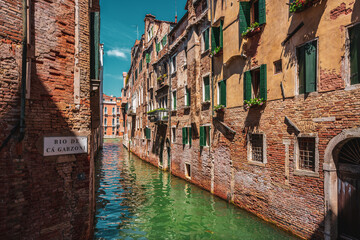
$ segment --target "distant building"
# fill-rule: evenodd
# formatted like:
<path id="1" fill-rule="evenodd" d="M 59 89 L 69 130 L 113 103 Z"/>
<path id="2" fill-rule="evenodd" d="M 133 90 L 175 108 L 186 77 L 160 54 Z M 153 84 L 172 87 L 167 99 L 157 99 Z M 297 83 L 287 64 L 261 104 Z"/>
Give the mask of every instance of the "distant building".
<path id="1" fill-rule="evenodd" d="M 103 127 L 104 137 L 107 138 L 114 138 L 122 136 L 124 131 L 123 124 L 123 122 L 121 110 L 121 104 L 122 100 L 120 97 L 110 96 L 103 94 Z"/>

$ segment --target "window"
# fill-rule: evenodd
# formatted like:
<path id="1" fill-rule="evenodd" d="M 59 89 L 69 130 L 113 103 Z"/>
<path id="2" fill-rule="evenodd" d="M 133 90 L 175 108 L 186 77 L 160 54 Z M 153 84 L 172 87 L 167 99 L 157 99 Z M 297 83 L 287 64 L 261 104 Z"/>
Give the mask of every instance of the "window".
<path id="1" fill-rule="evenodd" d="M 136 81 L 138 76 L 138 72 L 136 68 L 135 70 L 135 81 Z"/>
<path id="2" fill-rule="evenodd" d="M 176 143 L 176 129 L 174 126 L 172 129 L 172 143 Z"/>
<path id="3" fill-rule="evenodd" d="M 105 114 L 108 114 L 107 109 L 107 107 L 105 107 Z"/>
<path id="4" fill-rule="evenodd" d="M 191 177 L 191 165 L 187 163 L 185 163 L 185 173 L 186 177 L 190 179 Z"/>
<path id="5" fill-rule="evenodd" d="M 263 100 L 267 100 L 267 66 L 265 65 L 261 65 L 260 68 L 253 70 L 244 72 L 244 100 L 250 101 L 253 98 L 262 98 Z"/>
<path id="6" fill-rule="evenodd" d="M 150 41 L 153 36 L 153 26 L 151 26 L 150 28 L 149 26 L 148 35 L 148 41 Z"/>
<path id="7" fill-rule="evenodd" d="M 351 74 L 350 79 L 350 84 L 356 84 L 360 83 L 359 68 L 360 70 L 360 24 L 358 24 L 353 27 L 349 29 L 350 47 L 350 70 Z"/>
<path id="8" fill-rule="evenodd" d="M 204 52 L 208 50 L 209 48 L 209 28 L 205 30 L 202 34 L 202 52 Z"/>
<path id="9" fill-rule="evenodd" d="M 223 22 L 224 21 L 220 20 L 220 26 L 218 27 L 212 27 L 212 31 L 211 32 L 212 36 L 211 41 L 212 41 L 211 48 L 213 52 L 216 48 L 223 48 Z"/>
<path id="10" fill-rule="evenodd" d="M 218 104 L 221 105 L 222 105 L 226 107 L 226 80 L 225 80 L 218 82 Z"/>
<path id="11" fill-rule="evenodd" d="M 187 64 L 187 47 L 185 47 L 184 50 L 184 66 L 188 65 Z"/>
<path id="12" fill-rule="evenodd" d="M 151 61 L 151 57 L 150 53 L 146 53 L 145 58 L 146 56 L 146 63 L 150 63 Z"/>
<path id="13" fill-rule="evenodd" d="M 311 137 L 299 137 L 298 140 L 298 150 L 299 148 L 298 157 L 298 164 L 297 168 L 301 170 L 313 171 L 314 173 L 315 169 L 315 138 Z"/>
<path id="14" fill-rule="evenodd" d="M 107 131 L 107 127 L 104 128 L 105 133 L 105 135 Z"/>
<path id="15" fill-rule="evenodd" d="M 176 55 L 175 55 L 171 57 L 171 61 L 170 65 L 171 63 L 170 70 L 171 68 L 171 73 L 175 73 L 176 71 Z"/>
<path id="16" fill-rule="evenodd" d="M 162 40 L 161 42 L 162 44 L 162 48 L 164 48 L 166 46 L 167 42 L 167 35 L 165 35 Z"/>
<path id="17" fill-rule="evenodd" d="M 146 127 L 144 130 L 145 130 L 145 135 L 146 139 L 150 140 L 151 138 L 151 129 Z"/>
<path id="18" fill-rule="evenodd" d="M 112 126 L 115 126 L 115 119 L 112 119 Z"/>
<path id="19" fill-rule="evenodd" d="M 187 144 L 191 145 L 192 143 L 192 132 L 191 127 L 186 127 L 182 128 L 182 135 L 183 145 L 187 145 Z"/>
<path id="20" fill-rule="evenodd" d="M 210 146 L 210 126 L 200 126 L 200 145 L 201 147 Z"/>
<path id="21" fill-rule="evenodd" d="M 259 23 L 259 25 L 265 24 L 266 22 L 266 4 L 265 0 L 254 0 L 256 1 L 246 2 L 240 2 L 239 19 L 239 25 L 240 33 L 242 33 L 246 31 L 248 27 L 250 27 L 251 23 L 255 23 L 255 22 Z"/>
<path id="22" fill-rule="evenodd" d="M 120 113 L 120 109 L 121 108 L 117 107 L 117 113 Z"/>
<path id="23" fill-rule="evenodd" d="M 282 72 L 282 61 L 281 59 L 274 62 L 274 74 L 277 74 Z"/>
<path id="24" fill-rule="evenodd" d="M 190 90 L 186 85 L 185 88 L 185 106 L 190 106 L 191 99 L 191 95 Z"/>
<path id="25" fill-rule="evenodd" d="M 254 162 L 262 163 L 266 162 L 264 160 L 264 135 L 262 134 L 258 134 L 252 133 L 248 135 L 248 160 Z"/>
<path id="26" fill-rule="evenodd" d="M 107 126 L 107 118 L 105 118 L 104 122 L 104 126 Z"/>
<path id="27" fill-rule="evenodd" d="M 142 69 L 143 65 L 142 67 L 143 63 L 143 61 L 141 58 L 139 65 L 139 73 L 143 72 L 142 71 Z"/>
<path id="28" fill-rule="evenodd" d="M 210 101 L 210 78 L 211 77 L 207 76 L 203 78 L 203 101 L 205 102 Z"/>
<path id="29" fill-rule="evenodd" d="M 112 108 L 112 113 L 115 114 L 115 107 Z"/>
<path id="30" fill-rule="evenodd" d="M 177 104 L 177 98 L 176 91 L 173 91 L 172 96 L 172 110 L 176 110 Z"/>
<path id="31" fill-rule="evenodd" d="M 308 93 L 316 91 L 317 67 L 317 41 L 313 41 L 305 44 L 297 49 L 298 65 L 299 92 L 299 94 Z"/>

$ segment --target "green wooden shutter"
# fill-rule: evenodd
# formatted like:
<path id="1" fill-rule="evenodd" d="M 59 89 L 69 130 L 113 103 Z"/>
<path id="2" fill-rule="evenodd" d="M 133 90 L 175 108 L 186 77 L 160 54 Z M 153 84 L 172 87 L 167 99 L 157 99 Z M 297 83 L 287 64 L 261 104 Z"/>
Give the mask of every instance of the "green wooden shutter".
<path id="1" fill-rule="evenodd" d="M 211 128 L 209 125 L 208 129 L 209 141 L 209 147 L 211 144 Z"/>
<path id="2" fill-rule="evenodd" d="M 200 145 L 201 147 L 205 146 L 204 140 L 205 138 L 204 139 L 205 133 L 205 131 L 204 126 L 200 126 Z"/>
<path id="3" fill-rule="evenodd" d="M 251 7 L 250 2 L 240 2 L 239 17 L 239 32 L 240 34 L 246 31 L 247 29 L 250 25 L 250 9 Z"/>
<path id="4" fill-rule="evenodd" d="M 190 106 L 191 98 L 190 92 L 189 88 L 186 88 L 186 94 L 187 98 L 186 99 L 186 106 Z"/>
<path id="5" fill-rule="evenodd" d="M 360 83 L 359 71 L 360 65 L 360 24 L 359 24 L 351 28 L 349 33 L 350 37 L 350 67 L 351 77 L 350 75 L 351 80 L 351 84 L 355 84 Z"/>
<path id="6" fill-rule="evenodd" d="M 186 128 L 182 128 L 182 141 L 184 146 L 186 143 L 186 137 L 185 139 L 186 135 Z"/>
<path id="7" fill-rule="evenodd" d="M 299 70 L 298 68 L 299 74 L 299 94 L 301 94 L 305 93 L 305 47 L 303 46 L 298 49 L 298 60 Z"/>
<path id="8" fill-rule="evenodd" d="M 264 99 L 262 100 L 267 100 L 267 65 L 265 64 L 260 66 L 260 98 Z"/>
<path id="9" fill-rule="evenodd" d="M 160 50 L 160 43 L 156 43 L 156 51 L 159 52 Z"/>
<path id="10" fill-rule="evenodd" d="M 226 80 L 224 80 L 220 82 L 220 104 L 226 107 Z"/>
<path id="11" fill-rule="evenodd" d="M 188 133 L 189 137 L 188 136 L 189 145 L 192 145 L 192 129 L 190 126 L 188 129 Z"/>
<path id="12" fill-rule="evenodd" d="M 314 41 L 305 45 L 305 78 L 306 76 L 305 85 L 305 89 L 306 93 L 308 93 L 316 91 L 316 78 L 317 58 L 317 50 L 316 45 L 317 43 L 318 42 Z"/>
<path id="13" fill-rule="evenodd" d="M 173 110 L 175 110 L 177 106 L 177 98 L 176 100 L 177 96 L 176 98 L 176 92 L 173 92 Z"/>
<path id="14" fill-rule="evenodd" d="M 204 45 L 205 49 L 203 50 L 208 50 L 209 48 L 209 29 L 208 29 L 204 31 Z"/>
<path id="15" fill-rule="evenodd" d="M 261 24 L 265 24 L 266 22 L 266 0 L 259 0 L 259 22 L 260 26 Z"/>
<path id="16" fill-rule="evenodd" d="M 210 99 L 210 90 L 209 77 L 205 77 L 204 80 L 204 92 L 205 94 L 204 99 L 205 101 L 209 101 Z"/>
<path id="17" fill-rule="evenodd" d="M 216 49 L 215 48 L 219 46 L 219 36 L 220 32 L 219 27 L 212 27 L 212 32 L 211 30 L 212 36 L 212 45 L 211 47 L 212 51 Z"/>
<path id="18" fill-rule="evenodd" d="M 246 71 L 244 74 L 243 85 L 244 83 L 244 88 L 243 92 L 244 96 L 244 100 L 245 100 L 249 101 L 251 98 L 251 88 L 252 78 L 251 71 Z"/>
<path id="19" fill-rule="evenodd" d="M 162 40 L 163 47 L 164 46 L 165 46 L 167 42 L 167 35 L 165 35 Z"/>
<path id="20" fill-rule="evenodd" d="M 223 48 L 223 22 L 221 19 L 220 23 L 219 34 L 219 44 L 220 48 Z"/>
<path id="21" fill-rule="evenodd" d="M 146 53 L 146 62 L 149 63 L 150 63 L 150 54 L 148 53 Z"/>

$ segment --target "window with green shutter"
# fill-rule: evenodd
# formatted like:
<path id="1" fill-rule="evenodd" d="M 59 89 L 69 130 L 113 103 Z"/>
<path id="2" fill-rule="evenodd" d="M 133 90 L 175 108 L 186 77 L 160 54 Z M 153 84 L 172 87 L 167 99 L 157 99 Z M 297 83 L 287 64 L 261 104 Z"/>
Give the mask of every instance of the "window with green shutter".
<path id="1" fill-rule="evenodd" d="M 200 147 L 210 146 L 210 126 L 200 126 Z"/>
<path id="2" fill-rule="evenodd" d="M 143 65 L 143 61 L 141 58 L 139 65 L 140 70 L 139 71 L 141 74 Z"/>
<path id="3" fill-rule="evenodd" d="M 135 73 L 135 80 L 137 80 L 138 74 L 138 70 L 136 68 Z"/>
<path id="4" fill-rule="evenodd" d="M 205 30 L 202 35 L 203 43 L 203 52 L 209 49 L 209 28 Z"/>
<path id="5" fill-rule="evenodd" d="M 239 17 L 239 32 L 241 33 L 245 32 L 250 25 L 250 15 L 251 3 L 249 2 L 240 2 Z"/>
<path id="6" fill-rule="evenodd" d="M 156 51 L 159 52 L 160 50 L 160 43 L 156 43 Z"/>
<path id="7" fill-rule="evenodd" d="M 299 94 L 308 93 L 316 91 L 317 77 L 317 41 L 312 41 L 302 46 L 297 49 L 298 65 L 299 88 Z"/>
<path id="8" fill-rule="evenodd" d="M 165 35 L 162 40 L 162 44 L 164 48 L 165 47 L 167 43 L 167 35 Z"/>
<path id="9" fill-rule="evenodd" d="M 267 66 L 268 65 L 264 64 L 258 68 L 250 71 L 246 71 L 244 74 L 243 84 L 244 88 L 243 92 L 244 100 L 248 101 L 252 99 L 253 98 L 259 98 L 265 100 L 267 100 Z"/>
<path id="10" fill-rule="evenodd" d="M 352 84 L 356 84 L 360 83 L 359 68 L 360 70 L 360 24 L 358 24 L 353 27 L 349 29 L 350 47 L 350 72 L 351 74 L 350 79 L 350 83 Z"/>
<path id="11" fill-rule="evenodd" d="M 172 102 L 173 110 L 176 110 L 177 104 L 177 95 L 175 90 L 172 94 L 172 99 L 173 101 Z"/>
<path id="12" fill-rule="evenodd" d="M 221 19 L 220 24 L 220 26 L 218 27 L 212 27 L 211 36 L 212 37 L 211 42 L 211 48 L 213 52 L 217 47 L 223 48 L 223 22 Z"/>
<path id="13" fill-rule="evenodd" d="M 240 2 L 239 11 L 239 32 L 242 33 L 246 31 L 251 24 L 252 23 L 259 23 L 259 25 L 265 24 L 266 22 L 266 0 L 253 0 L 255 1 L 248 2 L 244 2 L 244 1 Z"/>
<path id="14" fill-rule="evenodd" d="M 192 131 L 191 127 L 186 127 L 182 128 L 182 135 L 183 145 L 187 145 L 187 144 L 191 145 L 192 143 Z"/>
<path id="15" fill-rule="evenodd" d="M 226 108 L 226 80 L 224 80 L 218 83 L 218 104 L 221 105 L 225 106 Z"/>
<path id="16" fill-rule="evenodd" d="M 148 53 L 146 53 L 146 62 L 149 63 L 150 63 L 151 59 L 150 54 Z"/>
<path id="17" fill-rule="evenodd" d="M 191 97 L 190 92 L 190 90 L 186 85 L 185 90 L 185 106 L 190 106 Z"/>
<path id="18" fill-rule="evenodd" d="M 205 102 L 210 100 L 210 78 L 211 77 L 207 76 L 203 78 L 203 101 L 205 101 Z"/>

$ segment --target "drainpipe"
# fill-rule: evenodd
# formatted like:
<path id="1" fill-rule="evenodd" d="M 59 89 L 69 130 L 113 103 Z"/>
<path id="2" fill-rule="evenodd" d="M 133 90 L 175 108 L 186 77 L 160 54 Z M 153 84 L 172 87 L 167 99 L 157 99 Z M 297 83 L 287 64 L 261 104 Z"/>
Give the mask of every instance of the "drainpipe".
<path id="1" fill-rule="evenodd" d="M 23 36 L 22 45 L 23 49 L 22 54 L 22 69 L 21 90 L 21 105 L 20 124 L 20 129 L 19 142 L 20 142 L 24 139 L 25 133 L 25 120 L 26 92 L 26 85 L 27 65 L 27 23 L 27 0 L 23 0 L 23 10 L 22 14 L 23 20 Z"/>
<path id="2" fill-rule="evenodd" d="M 169 168 L 169 173 L 173 172 L 171 170 L 171 146 L 172 138 L 171 133 L 172 135 L 171 124 L 171 106 L 172 100 L 171 102 L 172 96 L 172 86 L 171 75 L 170 66 L 171 62 L 170 53 L 170 48 L 168 51 L 168 68 L 169 86 L 169 105 L 170 107 L 168 111 L 169 126 L 170 136 L 170 152 L 169 157 L 170 155 Z M 170 47 L 170 43 L 168 41 L 168 47 Z"/>
<path id="3" fill-rule="evenodd" d="M 211 67 L 210 71 L 211 81 L 211 96 L 212 106 L 211 113 L 212 111 L 211 117 L 211 121 L 212 123 L 214 112 L 214 84 L 213 67 L 214 57 L 215 56 L 211 55 Z M 210 8 L 211 22 L 210 26 L 212 32 L 213 16 L 213 2 L 212 0 L 208 0 L 210 1 Z M 211 35 L 210 36 L 211 38 Z"/>

